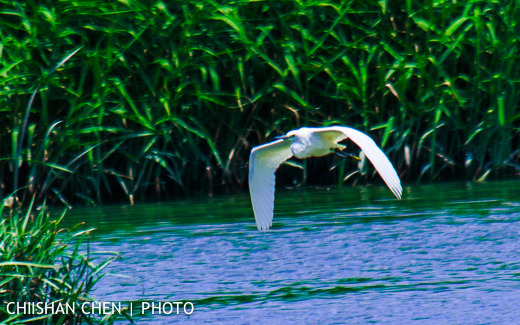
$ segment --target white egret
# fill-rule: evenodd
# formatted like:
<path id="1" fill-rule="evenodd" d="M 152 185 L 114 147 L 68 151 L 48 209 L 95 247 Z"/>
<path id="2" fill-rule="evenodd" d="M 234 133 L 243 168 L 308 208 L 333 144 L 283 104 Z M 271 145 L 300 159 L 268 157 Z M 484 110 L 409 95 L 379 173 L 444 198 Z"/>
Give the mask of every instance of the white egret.
<path id="1" fill-rule="evenodd" d="M 251 151 L 249 163 L 249 185 L 251 200 L 258 230 L 267 230 L 272 225 L 274 206 L 275 180 L 275 172 L 282 163 L 293 156 L 302 159 L 310 157 L 320 157 L 334 152 L 343 157 L 349 157 L 341 151 L 347 146 L 336 143 L 348 138 L 358 145 L 371 162 L 393 194 L 400 200 L 402 191 L 399 177 L 391 163 L 384 153 L 368 135 L 355 129 L 342 126 L 330 126 L 332 127 L 302 128 L 288 132 L 285 136 L 278 137 L 275 141 L 255 147 Z"/>

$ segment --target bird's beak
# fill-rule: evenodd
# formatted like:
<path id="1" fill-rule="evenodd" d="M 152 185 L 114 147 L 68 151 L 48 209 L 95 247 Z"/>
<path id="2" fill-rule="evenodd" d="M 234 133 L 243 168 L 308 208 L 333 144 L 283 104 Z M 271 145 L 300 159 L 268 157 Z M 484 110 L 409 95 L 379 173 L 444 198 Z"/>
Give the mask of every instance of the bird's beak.
<path id="1" fill-rule="evenodd" d="M 281 135 L 283 136 L 277 136 L 272 139 L 274 140 L 286 140 L 291 138 L 292 137 L 285 135 Z"/>

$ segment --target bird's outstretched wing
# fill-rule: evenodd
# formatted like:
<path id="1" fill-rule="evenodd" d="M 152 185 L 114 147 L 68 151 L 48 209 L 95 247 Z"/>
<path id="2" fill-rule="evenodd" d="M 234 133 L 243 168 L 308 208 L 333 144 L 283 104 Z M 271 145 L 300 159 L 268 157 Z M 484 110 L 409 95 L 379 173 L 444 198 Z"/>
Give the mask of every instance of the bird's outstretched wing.
<path id="1" fill-rule="evenodd" d="M 290 147 L 292 140 L 277 140 L 272 142 L 259 146 L 253 148 L 251 152 L 249 163 L 249 184 L 250 194 L 257 226 L 259 230 L 267 230 L 272 225 L 274 206 L 275 180 L 275 171 L 281 164 L 293 155 Z"/>
<path id="2" fill-rule="evenodd" d="M 402 189 L 400 180 L 393 166 L 385 154 L 369 136 L 362 132 L 352 128 L 340 126 L 333 126 L 319 129 L 320 136 L 324 136 L 332 141 L 340 141 L 347 138 L 351 139 L 355 143 L 359 146 L 366 156 L 371 162 L 386 184 L 395 196 L 399 199 L 401 199 Z"/>

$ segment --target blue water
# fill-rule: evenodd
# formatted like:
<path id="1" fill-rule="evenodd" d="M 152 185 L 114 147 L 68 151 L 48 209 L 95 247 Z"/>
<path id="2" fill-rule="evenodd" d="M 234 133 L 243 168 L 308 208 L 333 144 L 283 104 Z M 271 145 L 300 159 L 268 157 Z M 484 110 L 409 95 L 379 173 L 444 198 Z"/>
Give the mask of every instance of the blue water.
<path id="1" fill-rule="evenodd" d="M 283 190 L 277 192 L 273 230 L 266 232 L 256 231 L 248 196 L 188 201 L 179 203 L 72 210 L 66 218 L 86 220 L 88 226 L 98 228 L 91 242 L 91 251 L 118 251 L 121 256 L 104 269 L 109 273 L 98 284 L 92 296 L 101 301 L 185 301 L 193 302 L 193 314 L 153 315 L 149 312 L 135 317 L 136 324 L 204 323 L 261 324 L 425 323 L 430 324 L 504 324 L 520 322 L 520 182 L 494 182 L 482 184 L 462 183 L 404 187 L 403 200 L 397 201 L 387 189 L 378 187 L 341 189 Z M 119 324 L 128 324 L 122 317 Z"/>

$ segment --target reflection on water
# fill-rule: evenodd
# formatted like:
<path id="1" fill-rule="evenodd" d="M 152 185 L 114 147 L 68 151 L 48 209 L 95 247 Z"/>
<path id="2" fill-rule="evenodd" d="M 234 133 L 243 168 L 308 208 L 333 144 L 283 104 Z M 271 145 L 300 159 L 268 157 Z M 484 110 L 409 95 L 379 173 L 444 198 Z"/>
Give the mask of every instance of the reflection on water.
<path id="1" fill-rule="evenodd" d="M 196 306 L 193 315 L 149 315 L 136 319 L 138 324 L 163 324 L 177 321 L 219 323 L 363 323 L 367 322 L 404 323 L 416 320 L 432 323 L 513 323 L 519 320 L 520 284 L 520 227 L 520 182 L 497 182 L 482 184 L 457 183 L 404 188 L 403 200 L 397 202 L 386 188 L 352 188 L 336 190 L 317 189 L 277 191 L 274 226 L 270 232 L 257 232 L 248 196 L 155 205 L 122 206 L 99 209 L 75 209 L 66 215 L 69 220 L 85 220 L 88 226 L 98 228 L 92 241 L 92 250 L 120 252 L 121 258 L 113 262 L 107 270 L 114 275 L 103 278 L 93 295 L 101 301 L 191 301 Z"/>

